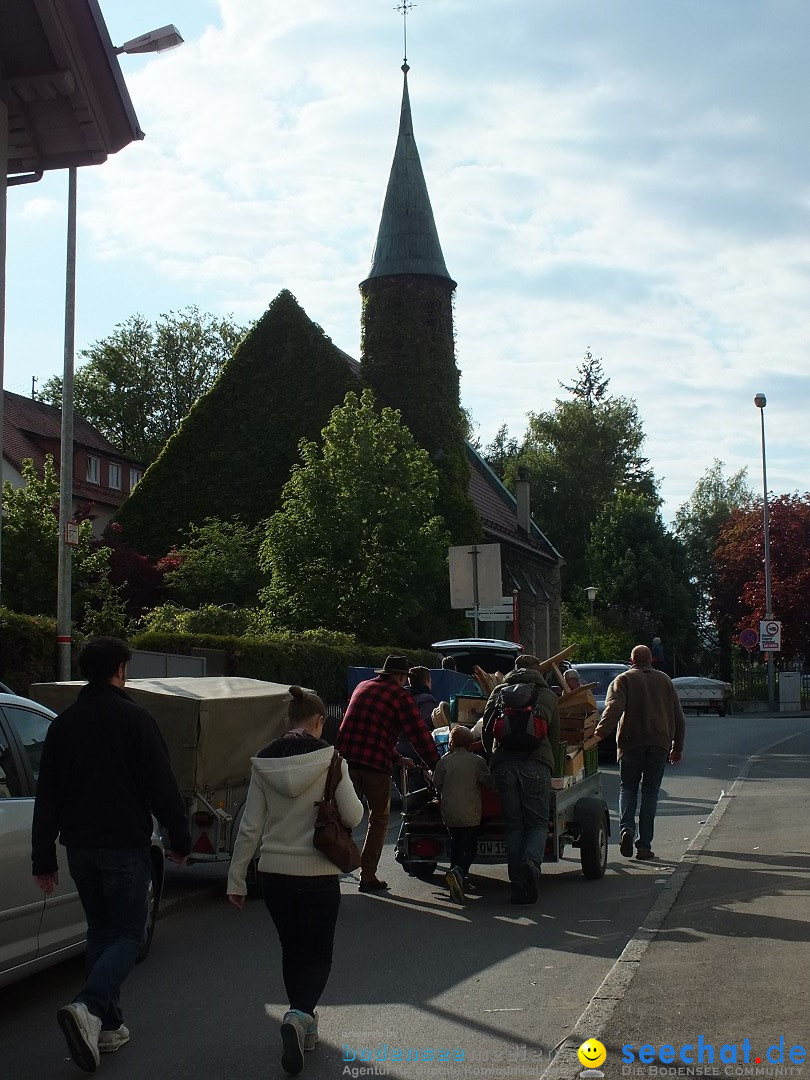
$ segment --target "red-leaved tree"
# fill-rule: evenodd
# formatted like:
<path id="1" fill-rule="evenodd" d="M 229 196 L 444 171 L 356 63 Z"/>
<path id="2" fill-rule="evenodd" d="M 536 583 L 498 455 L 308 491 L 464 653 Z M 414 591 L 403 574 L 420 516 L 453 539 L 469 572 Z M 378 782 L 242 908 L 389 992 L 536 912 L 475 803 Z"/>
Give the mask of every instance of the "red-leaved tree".
<path id="1" fill-rule="evenodd" d="M 773 617 L 782 621 L 782 654 L 791 659 L 810 655 L 810 493 L 778 496 L 769 501 L 769 523 Z M 715 553 L 716 585 L 711 604 L 714 619 L 736 633 L 748 626 L 757 628 L 760 619 L 765 617 L 764 533 L 761 502 L 758 508 L 734 511 L 729 521 L 721 528 Z"/>

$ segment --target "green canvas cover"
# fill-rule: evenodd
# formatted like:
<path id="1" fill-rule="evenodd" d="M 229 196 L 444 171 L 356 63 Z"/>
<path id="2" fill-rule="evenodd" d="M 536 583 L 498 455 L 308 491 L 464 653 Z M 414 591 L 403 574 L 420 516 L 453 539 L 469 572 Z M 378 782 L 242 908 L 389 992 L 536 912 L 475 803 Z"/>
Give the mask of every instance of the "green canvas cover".
<path id="1" fill-rule="evenodd" d="M 285 685 L 237 677 L 135 679 L 126 682 L 126 692 L 153 715 L 168 746 L 172 763 L 181 791 L 212 790 L 247 782 L 250 776 L 250 758 L 285 730 L 289 692 Z M 58 713 L 74 702 L 83 683 L 79 682 L 34 683 L 30 690 L 30 697 Z"/>

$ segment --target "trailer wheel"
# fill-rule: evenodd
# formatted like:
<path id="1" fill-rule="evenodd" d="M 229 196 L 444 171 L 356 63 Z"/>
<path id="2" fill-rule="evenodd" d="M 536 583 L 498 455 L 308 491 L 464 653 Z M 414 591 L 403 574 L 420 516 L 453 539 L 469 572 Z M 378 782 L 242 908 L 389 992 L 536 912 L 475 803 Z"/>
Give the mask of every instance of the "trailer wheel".
<path id="1" fill-rule="evenodd" d="M 606 824 L 602 816 L 597 821 L 589 825 L 587 832 L 584 832 L 580 840 L 580 856 L 583 875 L 590 880 L 597 880 L 603 877 L 606 871 L 608 859 L 608 836 Z"/>

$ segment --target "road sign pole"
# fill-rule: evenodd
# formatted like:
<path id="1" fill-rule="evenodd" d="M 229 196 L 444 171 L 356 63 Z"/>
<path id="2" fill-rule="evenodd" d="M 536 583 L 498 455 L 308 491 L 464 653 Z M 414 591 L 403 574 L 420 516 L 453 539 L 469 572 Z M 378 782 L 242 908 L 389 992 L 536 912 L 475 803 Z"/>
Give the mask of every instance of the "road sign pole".
<path id="1" fill-rule="evenodd" d="M 470 552 L 473 561 L 472 565 L 473 575 L 473 592 L 474 624 L 474 638 L 478 638 L 479 634 L 479 598 L 478 575 L 478 548 L 476 544 Z"/>

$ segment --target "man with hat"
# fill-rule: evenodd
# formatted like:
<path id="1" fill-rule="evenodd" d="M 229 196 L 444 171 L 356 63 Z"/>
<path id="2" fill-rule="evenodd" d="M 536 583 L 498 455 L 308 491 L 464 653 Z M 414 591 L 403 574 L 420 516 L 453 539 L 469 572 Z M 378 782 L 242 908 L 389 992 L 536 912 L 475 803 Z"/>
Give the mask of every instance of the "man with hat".
<path id="1" fill-rule="evenodd" d="M 350 776 L 358 796 L 367 802 L 369 814 L 368 827 L 361 855 L 361 876 L 359 891 L 368 893 L 379 892 L 388 888 L 387 882 L 377 879 L 377 869 L 387 834 L 390 811 L 391 768 L 393 764 L 413 765 L 413 761 L 400 755 L 395 749 L 398 738 L 402 732 L 426 765 L 433 766 L 440 757 L 411 693 L 404 687 L 410 665 L 406 657 L 388 656 L 382 668 L 375 671 L 376 678 L 362 682 L 355 688 L 338 732 L 335 747 L 348 761 Z"/>

